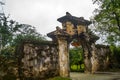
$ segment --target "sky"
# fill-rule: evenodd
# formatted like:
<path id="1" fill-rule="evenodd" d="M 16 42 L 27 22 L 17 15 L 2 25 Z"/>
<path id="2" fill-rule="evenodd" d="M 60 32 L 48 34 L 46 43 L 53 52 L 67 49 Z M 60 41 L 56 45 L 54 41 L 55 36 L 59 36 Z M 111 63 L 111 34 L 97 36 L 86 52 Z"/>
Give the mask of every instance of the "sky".
<path id="1" fill-rule="evenodd" d="M 33 26 L 36 27 L 37 31 L 42 34 L 45 35 L 50 32 L 55 30 L 56 26 L 57 26 L 61 27 L 61 23 L 58 22 L 57 19 L 65 15 L 67 11 L 68 12 L 70 13 L 74 16 L 80 17 L 84 17 L 85 19 L 89 20 L 89 18 L 93 15 L 92 13 L 96 6 L 97 5 L 93 5 L 92 0 L 5 0 L 5 5 L 4 10 L 6 14 L 10 14 L 10 18 L 20 23 L 24 24 L 28 24 Z"/>

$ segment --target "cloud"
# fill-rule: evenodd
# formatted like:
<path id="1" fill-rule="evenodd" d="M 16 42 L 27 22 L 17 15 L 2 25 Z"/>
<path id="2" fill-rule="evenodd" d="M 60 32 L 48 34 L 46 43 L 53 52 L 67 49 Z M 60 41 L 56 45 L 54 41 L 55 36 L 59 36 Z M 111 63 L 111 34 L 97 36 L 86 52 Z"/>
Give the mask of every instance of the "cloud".
<path id="1" fill-rule="evenodd" d="M 42 34 L 45 34 L 50 32 L 54 30 L 57 25 L 61 26 L 59 22 L 57 22 L 57 18 L 62 17 L 60 16 L 64 16 L 67 11 L 71 13 L 72 15 L 80 17 L 81 16 L 85 17 L 87 20 L 92 15 L 92 11 L 93 11 L 95 6 L 92 4 L 92 0 L 6 0 L 6 4 L 5 9 L 6 14 L 11 14 L 11 18 L 21 23 L 24 23 L 32 25 L 36 27 L 38 32 Z"/>

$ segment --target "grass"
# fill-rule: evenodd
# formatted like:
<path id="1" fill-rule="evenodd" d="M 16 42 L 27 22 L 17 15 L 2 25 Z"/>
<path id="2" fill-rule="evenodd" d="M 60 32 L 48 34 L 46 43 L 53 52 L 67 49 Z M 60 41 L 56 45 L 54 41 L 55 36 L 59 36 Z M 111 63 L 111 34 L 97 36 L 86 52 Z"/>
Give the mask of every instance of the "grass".
<path id="1" fill-rule="evenodd" d="M 120 69 L 116 68 L 112 69 L 110 69 L 107 71 L 114 72 L 120 72 Z"/>
<path id="2" fill-rule="evenodd" d="M 48 79 L 49 80 L 71 80 L 73 79 L 62 77 L 58 77 L 60 76 Z"/>

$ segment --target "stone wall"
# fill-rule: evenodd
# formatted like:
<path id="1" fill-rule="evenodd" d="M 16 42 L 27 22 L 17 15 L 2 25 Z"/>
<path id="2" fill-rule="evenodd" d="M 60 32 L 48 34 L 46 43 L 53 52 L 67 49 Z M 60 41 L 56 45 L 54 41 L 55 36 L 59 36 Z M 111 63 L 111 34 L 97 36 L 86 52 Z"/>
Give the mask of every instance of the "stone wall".
<path id="1" fill-rule="evenodd" d="M 101 45 L 95 45 L 95 48 L 92 52 L 91 62 L 92 64 L 92 73 L 95 73 L 97 71 L 103 71 L 108 69 L 110 62 L 110 52 L 111 54 L 109 46 Z"/>
<path id="2" fill-rule="evenodd" d="M 26 76 L 30 76 L 28 77 L 32 76 L 40 78 L 45 78 L 54 76 L 58 75 L 59 66 L 57 65 L 59 65 L 58 62 L 58 50 L 56 45 L 51 42 L 47 42 L 47 44 L 41 43 L 37 44 L 39 43 L 36 44 L 32 42 L 27 42 L 23 44 L 23 51 L 24 55 L 22 59 L 23 66 L 24 70 L 24 75 Z"/>
<path id="3" fill-rule="evenodd" d="M 106 70 L 109 68 L 110 60 L 110 56 L 111 52 L 109 46 L 101 45 L 96 45 L 97 50 L 98 54 L 97 52 L 99 63 L 99 70 L 98 68 L 99 71 Z"/>

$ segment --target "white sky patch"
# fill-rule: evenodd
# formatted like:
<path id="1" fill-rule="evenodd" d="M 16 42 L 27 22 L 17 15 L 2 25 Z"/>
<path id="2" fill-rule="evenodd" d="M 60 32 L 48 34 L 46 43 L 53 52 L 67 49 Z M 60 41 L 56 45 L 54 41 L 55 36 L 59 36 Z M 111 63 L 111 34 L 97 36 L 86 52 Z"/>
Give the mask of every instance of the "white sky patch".
<path id="1" fill-rule="evenodd" d="M 56 20 L 60 17 L 64 16 L 66 12 L 70 12 L 73 16 L 81 17 L 82 15 L 84 18 L 89 20 L 89 19 L 92 15 L 93 10 L 95 9 L 96 5 L 94 5 L 92 4 L 92 0 L 6 0 L 5 11 L 6 14 L 10 14 L 11 18 L 12 19 L 13 19 L 20 23 L 29 24 L 35 26 L 38 32 L 44 35 L 45 35 L 50 32 L 55 30 L 56 25 L 61 27 L 61 24 Z"/>

